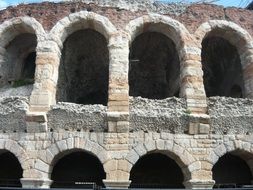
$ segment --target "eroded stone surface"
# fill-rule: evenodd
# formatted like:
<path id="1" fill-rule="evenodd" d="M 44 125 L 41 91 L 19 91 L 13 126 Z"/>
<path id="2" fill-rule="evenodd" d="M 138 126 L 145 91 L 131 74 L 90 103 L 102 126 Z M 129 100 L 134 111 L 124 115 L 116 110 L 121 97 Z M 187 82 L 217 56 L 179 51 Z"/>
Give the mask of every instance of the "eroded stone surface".
<path id="1" fill-rule="evenodd" d="M 253 121 L 252 114 L 253 109 L 252 104 L 253 106 L 253 101 L 250 99 L 240 99 L 220 97 L 210 97 L 212 98 L 208 98 L 208 112 L 210 116 L 211 128 L 212 133 L 219 134 L 252 134 L 253 132 L 253 127 L 252 125 Z"/>
<path id="2" fill-rule="evenodd" d="M 206 187 L 211 188 L 213 184 L 212 168 L 224 154 L 231 153 L 237 155 L 248 164 L 249 168 L 253 171 L 252 112 L 252 101 L 248 99 L 236 99 L 219 97 L 209 98 L 207 106 L 203 82 L 203 73 L 201 59 L 202 41 L 210 32 L 223 38 L 233 45 L 237 50 L 242 66 L 243 81 L 245 88 L 245 97 L 253 98 L 252 71 L 253 55 L 252 26 L 251 19 L 253 15 L 251 11 L 239 9 L 225 9 L 219 6 L 202 4 L 176 8 L 170 5 L 164 5 L 166 12 L 156 2 L 136 1 L 138 5 L 130 3 L 129 7 L 124 7 L 124 1 L 101 1 L 93 3 L 86 2 L 69 2 L 20 5 L 16 7 L 10 7 L 0 12 L 0 66 L 5 62 L 6 47 L 10 41 L 21 33 L 31 33 L 37 37 L 35 82 L 31 97 L 30 88 L 22 87 L 13 90 L 1 88 L 0 111 L 0 149 L 14 153 L 23 168 L 23 183 L 25 187 L 47 187 L 51 184 L 50 175 L 54 166 L 58 159 L 74 151 L 82 151 L 95 155 L 103 165 L 106 173 L 105 183 L 119 187 L 121 183 L 129 186 L 129 180 L 131 168 L 143 156 L 154 152 L 163 154 L 173 159 L 182 171 L 185 180 L 183 184 L 187 187 Z M 109 69 L 107 81 L 100 81 L 108 86 L 108 106 L 94 105 L 81 105 L 70 103 L 56 103 L 57 84 L 59 77 L 59 66 L 64 58 L 61 53 L 64 48 L 64 42 L 70 35 L 88 28 L 99 32 L 104 38 L 104 49 L 108 48 Z M 176 71 L 178 78 L 170 80 L 180 89 L 180 98 L 169 98 L 161 100 L 147 99 L 138 97 L 129 99 L 129 81 L 128 77 L 129 65 L 129 48 L 134 39 L 143 32 L 158 32 L 167 36 L 175 45 L 175 49 L 171 54 L 177 51 L 179 59 L 172 72 Z M 71 52 L 75 50 L 75 45 L 72 44 L 69 59 L 71 69 Z M 87 90 L 82 87 L 72 94 L 81 93 Z M 89 50 L 90 46 L 82 49 L 82 44 L 77 47 L 81 50 Z M 10 95 L 19 95 L 23 97 L 5 97 Z M 30 108 L 27 102 L 30 95 Z M 93 82 L 91 88 L 99 83 Z M 167 79 L 163 76 L 158 81 Z M 194 133 L 189 133 L 191 126 Z M 81 37 L 77 35 L 76 42 Z M 79 82 L 85 82 L 82 77 Z M 80 60 L 73 60 L 74 64 Z M 110 128 L 109 133 L 106 126 Z M 88 65 L 84 70 L 88 70 Z"/>
<path id="3" fill-rule="evenodd" d="M 2 133 L 5 132 L 22 132 L 26 131 L 26 124 L 25 120 L 26 112 L 28 109 L 28 99 L 24 97 L 10 97 L 2 98 L 1 96 L 0 101 L 0 116 L 1 114 L 0 121 L 0 130 Z"/>
<path id="4" fill-rule="evenodd" d="M 187 131 L 188 123 L 188 114 L 186 110 L 186 103 L 184 99 L 178 98 L 173 97 L 162 100 L 152 100 L 139 97 L 135 97 L 130 99 L 130 131 L 136 131 L 140 130 L 147 131 L 164 131 L 172 133 L 183 133 Z"/>
<path id="5" fill-rule="evenodd" d="M 99 105 L 80 105 L 72 103 L 63 103 L 63 102 L 51 107 L 53 108 L 47 113 L 48 121 L 48 126 L 51 130 L 56 131 L 95 131 L 97 132 L 102 131 L 106 131 L 107 129 L 106 118 L 106 112 L 107 108 L 105 106 Z"/>

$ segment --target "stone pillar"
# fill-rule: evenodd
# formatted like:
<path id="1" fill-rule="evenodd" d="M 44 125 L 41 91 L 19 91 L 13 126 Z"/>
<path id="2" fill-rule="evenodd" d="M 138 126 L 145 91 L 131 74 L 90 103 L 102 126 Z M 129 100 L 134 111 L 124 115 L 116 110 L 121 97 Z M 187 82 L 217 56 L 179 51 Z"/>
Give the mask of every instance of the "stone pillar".
<path id="1" fill-rule="evenodd" d="M 130 171 L 132 167 L 131 163 L 127 160 L 123 158 L 122 159 L 123 155 L 127 155 L 129 151 L 128 134 L 127 132 L 126 134 L 120 133 L 107 133 L 106 142 L 106 149 L 112 153 L 110 154 L 118 155 L 116 159 L 115 158 L 107 161 L 103 166 L 106 173 L 106 179 L 104 180 L 103 181 L 107 189 L 127 189 L 132 181 L 129 181 L 130 173 Z"/>
<path id="2" fill-rule="evenodd" d="M 215 181 L 213 180 L 190 180 L 185 182 L 184 181 L 184 185 L 186 189 L 212 189 L 214 184 L 215 184 Z"/>
<path id="3" fill-rule="evenodd" d="M 57 53 L 43 52 L 39 52 L 37 53 L 36 62 L 36 66 L 35 81 L 34 88 L 31 95 L 30 100 L 30 107 L 29 111 L 32 112 L 44 112 L 48 111 L 51 105 L 55 104 L 56 100 L 55 99 L 56 89 L 58 74 L 59 57 Z"/>
<path id="4" fill-rule="evenodd" d="M 38 43 L 37 47 L 36 62 L 35 81 L 32 92 L 30 98 L 30 105 L 29 110 L 26 114 L 26 123 L 28 132 L 43 132 L 47 131 L 47 120 L 46 113 L 50 108 L 51 105 L 55 104 L 56 100 L 55 100 L 57 80 L 58 78 L 58 68 L 60 60 L 59 46 L 55 42 L 51 41 L 44 41 Z"/>
<path id="5" fill-rule="evenodd" d="M 193 42 L 188 44 L 189 47 L 183 47 L 181 51 L 180 57 L 181 65 L 181 92 L 180 96 L 186 98 L 187 106 L 187 111 L 189 114 L 189 134 L 208 134 L 210 131 L 209 121 L 209 117 L 207 114 L 207 107 L 206 96 L 203 81 L 203 74 L 201 62 L 201 50 Z"/>
<path id="6" fill-rule="evenodd" d="M 253 73 L 252 75 L 253 69 L 253 49 L 247 49 L 246 51 L 245 49 L 240 58 L 241 58 L 242 68 L 243 72 L 243 76 L 245 92 L 244 96 L 247 98 L 253 99 Z"/>
<path id="7" fill-rule="evenodd" d="M 35 178 L 37 179 L 31 178 L 22 178 L 20 179 L 22 186 L 22 188 L 32 188 L 30 189 L 39 188 L 50 188 L 51 182 L 52 184 L 52 180 L 48 179 L 39 179 Z"/>
<path id="8" fill-rule="evenodd" d="M 108 112 L 107 116 L 108 124 L 108 131 L 110 132 L 125 133 L 129 131 L 129 102 L 128 71 L 128 61 L 129 51 L 128 42 L 127 38 L 123 37 L 117 34 L 118 35 L 112 36 L 109 40 L 109 46 L 108 44 L 110 61 L 109 66 L 109 78 L 108 101 Z"/>

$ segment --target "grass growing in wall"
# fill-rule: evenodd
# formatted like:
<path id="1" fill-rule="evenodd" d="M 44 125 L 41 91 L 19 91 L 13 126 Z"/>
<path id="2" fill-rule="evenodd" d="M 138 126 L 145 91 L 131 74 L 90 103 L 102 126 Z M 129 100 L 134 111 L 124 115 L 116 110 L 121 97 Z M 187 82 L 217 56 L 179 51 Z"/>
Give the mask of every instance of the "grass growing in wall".
<path id="1" fill-rule="evenodd" d="M 188 115 L 192 114 L 191 113 L 191 110 L 187 109 L 183 111 L 185 112 L 184 113 Z"/>
<path id="2" fill-rule="evenodd" d="M 33 84 L 34 83 L 34 79 L 19 79 L 21 80 L 17 80 L 13 81 L 12 87 L 15 88 L 27 85 Z"/>

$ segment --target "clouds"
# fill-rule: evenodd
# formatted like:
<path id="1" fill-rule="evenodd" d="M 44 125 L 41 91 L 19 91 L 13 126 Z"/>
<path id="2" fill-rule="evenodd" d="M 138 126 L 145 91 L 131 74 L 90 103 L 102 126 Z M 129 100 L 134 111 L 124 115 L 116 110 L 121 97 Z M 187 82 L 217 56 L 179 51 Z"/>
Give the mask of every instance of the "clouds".
<path id="1" fill-rule="evenodd" d="M 5 0 L 0 0 L 0 10 L 5 8 L 9 5 L 8 4 Z"/>

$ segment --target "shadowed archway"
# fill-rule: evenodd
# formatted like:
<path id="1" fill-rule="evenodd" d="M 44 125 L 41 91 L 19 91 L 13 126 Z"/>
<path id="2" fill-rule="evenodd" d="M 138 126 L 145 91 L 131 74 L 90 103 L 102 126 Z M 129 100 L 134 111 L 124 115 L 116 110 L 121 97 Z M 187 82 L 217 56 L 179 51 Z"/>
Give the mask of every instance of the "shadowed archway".
<path id="1" fill-rule="evenodd" d="M 86 183 L 95 183 L 96 185 L 103 186 L 102 180 L 105 179 L 105 173 L 103 167 L 103 166 L 97 157 L 91 154 L 81 151 L 76 151 L 63 156 L 55 163 L 51 176 L 53 183 L 51 187 L 56 188 L 79 188 L 86 187 L 88 186 L 84 184 Z"/>
<path id="2" fill-rule="evenodd" d="M 130 187 L 135 188 L 184 188 L 183 184 L 184 178 L 184 176 L 181 170 L 181 169 L 175 161 L 169 157 L 163 154 L 159 153 L 151 153 L 141 157 L 133 167 L 130 173 L 130 179 L 132 182 Z"/>
<path id="3" fill-rule="evenodd" d="M 15 155 L 8 151 L 1 151 L 0 156 L 0 187 L 22 187 L 22 186 L 20 182 L 20 178 L 22 178 L 23 169 L 22 168 L 18 160 Z"/>
<path id="4" fill-rule="evenodd" d="M 157 99 L 164 99 L 168 97 L 175 96 L 179 97 L 179 78 L 180 68 L 179 59 L 174 42 L 169 38 L 162 33 L 154 32 L 146 32 L 141 34 L 135 38 L 131 45 L 129 57 L 129 85 L 130 89 L 129 94 L 132 96 L 140 96 L 144 98 Z"/>
<path id="5" fill-rule="evenodd" d="M 236 155 L 230 154 L 232 153 L 228 153 L 224 155 L 223 155 L 213 167 L 212 171 L 213 173 L 213 178 L 215 181 L 215 186 L 213 187 L 221 187 L 219 188 L 228 187 L 241 187 L 244 185 L 249 185 L 251 184 L 252 176 L 251 171 L 249 167 L 245 161 L 243 159 Z"/>
<path id="6" fill-rule="evenodd" d="M 100 104 L 107 105 L 108 93 L 109 69 L 109 53 L 107 45 L 107 41 L 105 37 L 97 31 L 90 29 L 86 29 L 84 30 L 80 30 L 73 33 L 66 39 L 63 46 L 61 62 L 59 68 L 59 76 L 57 88 L 57 101 L 78 103 L 79 104 Z"/>
<path id="7" fill-rule="evenodd" d="M 216 96 L 222 96 L 236 98 L 241 98 L 245 97 L 244 81 L 243 77 L 242 64 L 240 56 L 237 47 L 224 37 L 220 36 L 221 30 L 215 29 L 208 33 L 202 42 L 202 49 L 201 53 L 202 63 L 202 67 L 204 74 L 203 78 L 204 82 L 205 90 L 207 97 Z"/>

